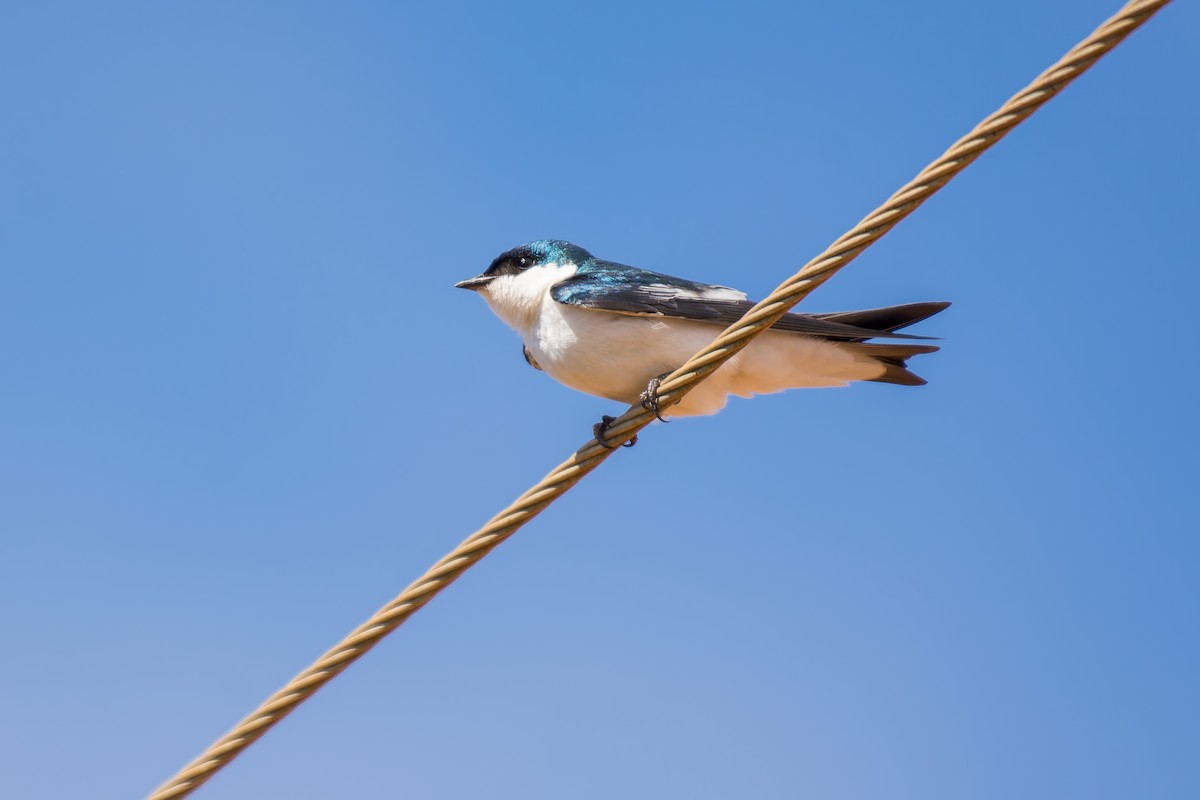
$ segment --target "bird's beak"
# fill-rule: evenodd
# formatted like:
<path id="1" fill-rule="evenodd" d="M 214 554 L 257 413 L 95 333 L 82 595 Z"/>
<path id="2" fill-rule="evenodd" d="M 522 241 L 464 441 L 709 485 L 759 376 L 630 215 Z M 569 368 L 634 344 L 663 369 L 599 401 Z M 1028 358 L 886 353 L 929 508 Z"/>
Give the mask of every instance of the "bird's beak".
<path id="1" fill-rule="evenodd" d="M 467 289 L 476 291 L 485 287 L 494 280 L 494 276 L 482 275 L 476 277 L 470 278 L 459 282 L 455 284 L 455 288 Z"/>

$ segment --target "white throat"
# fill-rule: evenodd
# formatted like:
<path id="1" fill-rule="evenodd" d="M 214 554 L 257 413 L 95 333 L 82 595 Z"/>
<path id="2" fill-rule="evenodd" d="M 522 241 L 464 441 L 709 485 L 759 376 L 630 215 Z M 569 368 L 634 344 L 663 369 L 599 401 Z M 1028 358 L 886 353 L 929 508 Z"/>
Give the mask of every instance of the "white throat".
<path id="1" fill-rule="evenodd" d="M 497 277 L 479 291 L 495 314 L 520 333 L 525 334 L 531 329 L 541 311 L 542 305 L 551 287 L 576 273 L 577 265 L 571 262 L 552 262 L 531 267 L 516 275 L 502 275 Z"/>

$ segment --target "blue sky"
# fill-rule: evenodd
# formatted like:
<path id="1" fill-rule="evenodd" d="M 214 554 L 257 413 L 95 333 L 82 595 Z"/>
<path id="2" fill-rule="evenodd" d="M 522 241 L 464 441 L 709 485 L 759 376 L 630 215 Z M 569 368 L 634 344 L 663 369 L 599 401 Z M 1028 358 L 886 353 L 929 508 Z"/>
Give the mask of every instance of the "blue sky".
<path id="1" fill-rule="evenodd" d="M 479 273 L 500 250 L 537 237 L 568 238 L 607 258 L 766 294 L 1117 8 L 1117 3 L 600 4 L 14 3 L 0 25 L 0 628 L 6 650 L 0 718 L 0 797 L 137 797 L 148 792 L 580 444 L 612 403 L 572 392 L 524 365 L 517 338 L 454 281 Z M 943 352 L 919 359 L 924 388 L 864 385 L 735 401 L 719 416 L 654 426 L 209 783 L 197 797 L 843 798 L 1182 797 L 1200 793 L 1194 748 L 1200 734 L 1196 378 L 1191 342 L 1197 279 L 1197 8 L 1184 2 L 1168 9 L 803 305 L 834 311 L 927 299 L 956 303 L 919 332 L 945 337 Z"/>

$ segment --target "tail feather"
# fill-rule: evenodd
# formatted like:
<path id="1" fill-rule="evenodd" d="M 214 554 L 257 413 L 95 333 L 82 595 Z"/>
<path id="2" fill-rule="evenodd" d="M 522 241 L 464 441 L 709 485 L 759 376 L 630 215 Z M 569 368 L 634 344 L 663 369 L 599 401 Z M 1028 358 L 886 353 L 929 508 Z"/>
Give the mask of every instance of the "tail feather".
<path id="1" fill-rule="evenodd" d="M 873 358 L 886 367 L 882 375 L 867 379 L 874 382 L 913 386 L 924 385 L 928 382 L 907 369 L 907 359 L 913 356 L 936 352 L 941 348 L 931 345 L 877 344 L 873 343 L 846 343 L 839 346 L 855 353 Z"/>
<path id="2" fill-rule="evenodd" d="M 938 302 L 934 301 L 906 304 L 874 309 L 855 311 L 823 313 L 809 315 L 826 320 L 884 332 L 892 332 L 909 326 L 935 315 L 950 306 L 950 302 Z"/>

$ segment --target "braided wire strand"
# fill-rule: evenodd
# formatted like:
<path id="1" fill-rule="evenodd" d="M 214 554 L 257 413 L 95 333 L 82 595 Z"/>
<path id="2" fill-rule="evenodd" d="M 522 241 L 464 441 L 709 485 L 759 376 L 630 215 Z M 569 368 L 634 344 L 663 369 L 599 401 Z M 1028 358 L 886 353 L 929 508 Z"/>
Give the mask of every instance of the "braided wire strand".
<path id="1" fill-rule="evenodd" d="M 660 408 L 668 408 L 833 275 L 900 222 L 962 170 L 1095 63 L 1172 0 L 1133 0 L 962 138 L 879 207 L 802 268 L 664 380 L 659 386 Z M 655 418 L 655 414 L 635 404 L 608 426 L 605 443 L 592 439 L 434 565 L 396 597 L 273 695 L 151 795 L 148 800 L 176 800 L 192 793 L 292 711 L 369 650 L 466 571 L 562 495 L 616 451 L 609 447 L 628 441 Z"/>

